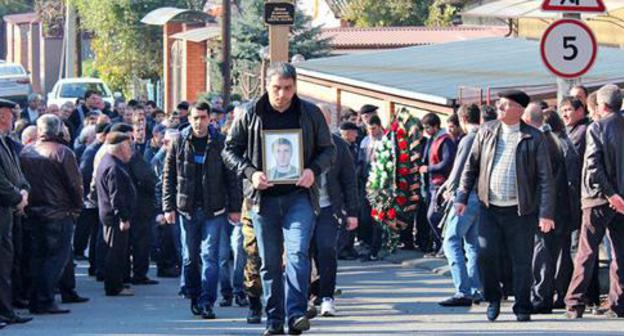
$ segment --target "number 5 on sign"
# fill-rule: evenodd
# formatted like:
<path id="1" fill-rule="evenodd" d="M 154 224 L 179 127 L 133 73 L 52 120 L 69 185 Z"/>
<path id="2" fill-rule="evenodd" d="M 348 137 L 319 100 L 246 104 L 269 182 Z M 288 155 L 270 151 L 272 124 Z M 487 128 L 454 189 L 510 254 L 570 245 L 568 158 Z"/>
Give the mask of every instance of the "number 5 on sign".
<path id="1" fill-rule="evenodd" d="M 541 56 L 544 64 L 551 72 L 559 77 L 570 79 L 579 77 L 586 73 L 594 63 L 597 51 L 597 45 L 596 40 L 590 28 L 581 21 L 573 19 L 561 19 L 550 25 L 544 33 L 540 42 Z"/>

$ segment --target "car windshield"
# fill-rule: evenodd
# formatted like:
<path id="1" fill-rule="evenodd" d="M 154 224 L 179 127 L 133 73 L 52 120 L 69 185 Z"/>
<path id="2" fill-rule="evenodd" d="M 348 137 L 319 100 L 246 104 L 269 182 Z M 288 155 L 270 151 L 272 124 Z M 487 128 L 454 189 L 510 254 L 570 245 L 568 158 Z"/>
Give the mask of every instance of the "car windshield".
<path id="1" fill-rule="evenodd" d="M 99 92 L 102 97 L 108 97 L 109 93 L 104 87 L 103 83 L 66 83 L 62 85 L 59 96 L 62 98 L 73 98 L 84 97 L 86 90 L 93 90 Z"/>
<path id="2" fill-rule="evenodd" d="M 22 75 L 26 74 L 23 68 L 19 66 L 15 65 L 4 65 L 0 64 L 0 76 L 5 76 Z"/>

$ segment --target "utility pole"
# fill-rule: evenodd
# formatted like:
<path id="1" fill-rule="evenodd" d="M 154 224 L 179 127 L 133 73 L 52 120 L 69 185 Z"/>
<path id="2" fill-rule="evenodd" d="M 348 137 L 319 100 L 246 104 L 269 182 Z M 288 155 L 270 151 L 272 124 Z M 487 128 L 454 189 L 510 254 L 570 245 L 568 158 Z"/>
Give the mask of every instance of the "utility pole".
<path id="1" fill-rule="evenodd" d="M 222 96 L 223 94 L 223 106 L 226 107 L 230 104 L 231 84 L 231 76 L 230 72 L 231 66 L 231 0 L 222 0 L 222 21 L 221 25 L 222 31 L 222 52 L 221 69 L 223 81 Z"/>
<path id="2" fill-rule="evenodd" d="M 76 73 L 76 77 L 82 77 L 82 38 L 80 24 L 80 16 L 76 14 L 76 41 L 75 68 Z"/>
<path id="3" fill-rule="evenodd" d="M 65 48 L 65 78 L 76 77 L 77 74 L 76 69 L 76 52 L 77 48 L 76 43 L 76 11 L 72 1 L 67 1 L 66 4 L 65 27 L 65 39 L 66 43 Z"/>

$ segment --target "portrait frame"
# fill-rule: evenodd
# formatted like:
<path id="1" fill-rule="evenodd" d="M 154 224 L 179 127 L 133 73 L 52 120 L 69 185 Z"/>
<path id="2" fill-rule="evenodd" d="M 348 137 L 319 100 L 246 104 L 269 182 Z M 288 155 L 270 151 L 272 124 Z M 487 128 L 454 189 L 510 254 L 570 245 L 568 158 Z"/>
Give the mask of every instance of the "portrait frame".
<path id="1" fill-rule="evenodd" d="M 269 183 L 276 184 L 296 184 L 302 174 L 304 169 L 302 129 L 285 129 L 283 130 L 262 130 L 262 150 L 263 170 Z M 278 173 L 276 157 L 273 151 L 273 145 L 277 146 L 278 141 L 286 143 L 290 143 L 292 151 L 289 164 L 290 169 L 285 172 Z M 275 176 L 281 174 L 286 176 Z"/>

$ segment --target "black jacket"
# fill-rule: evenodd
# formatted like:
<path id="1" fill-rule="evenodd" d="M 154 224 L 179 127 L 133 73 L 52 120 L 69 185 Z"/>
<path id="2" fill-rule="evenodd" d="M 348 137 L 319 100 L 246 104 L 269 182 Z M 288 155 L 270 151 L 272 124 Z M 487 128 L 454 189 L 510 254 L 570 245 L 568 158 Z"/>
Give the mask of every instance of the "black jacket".
<path id="1" fill-rule="evenodd" d="M 147 220 L 154 214 L 155 196 L 154 192 L 156 183 L 156 177 L 154 171 L 147 162 L 143 159 L 143 155 L 139 152 L 135 151 L 131 159 L 128 163 L 129 173 L 135 185 L 137 193 L 137 208 L 133 214 L 133 219 L 141 221 Z"/>
<path id="2" fill-rule="evenodd" d="M 579 121 L 572 127 L 568 129 L 569 137 L 572 142 L 576 148 L 577 152 L 582 160 L 584 156 L 586 145 L 586 133 L 587 129 L 590 124 L 590 120 L 588 118 L 584 118 Z"/>
<path id="3" fill-rule="evenodd" d="M 610 113 L 610 114 L 593 123 L 588 127 L 586 141 L 586 149 L 582 174 L 582 204 L 583 208 L 589 208 L 603 205 L 608 203 L 607 198 L 616 194 L 624 197 L 624 118 L 618 113 Z"/>
<path id="4" fill-rule="evenodd" d="M 224 161 L 229 168 L 237 172 L 243 179 L 243 187 L 245 198 L 250 200 L 252 207 L 258 211 L 261 203 L 261 192 L 254 189 L 251 180 L 252 174 L 263 169 L 262 154 L 262 134 L 263 128 L 262 121 L 260 116 L 268 104 L 268 95 L 266 94 L 259 99 L 245 105 L 245 112 L 236 119 L 230 130 L 223 153 Z M 313 170 L 318 181 L 319 175 L 329 169 L 335 160 L 336 150 L 330 132 L 323 115 L 316 105 L 301 99 L 295 98 L 297 109 L 301 112 L 299 120 L 303 135 L 304 159 L 304 168 Z M 317 214 L 320 210 L 318 188 L 316 182 L 309 190 L 312 203 Z"/>
<path id="5" fill-rule="evenodd" d="M 348 144 L 336 134 L 332 135 L 337 154 L 335 163 L 327 174 L 327 188 L 330 199 L 335 211 L 345 211 L 348 217 L 357 217 L 359 210 L 357 187 L 357 181 L 354 161 Z"/>
<path id="6" fill-rule="evenodd" d="M 518 201 L 518 214 L 522 216 L 531 214 L 539 211 L 540 218 L 554 219 L 554 186 L 552 178 L 552 171 L 547 147 L 542 132 L 520 121 L 520 138 L 516 151 L 516 166 Z M 489 208 L 489 191 L 490 179 L 499 132 L 501 128 L 501 123 L 498 119 L 483 124 L 478 132 L 462 175 L 455 201 L 459 203 L 466 204 L 470 192 L 476 183 L 478 197 L 485 206 Z"/>
<path id="7" fill-rule="evenodd" d="M 108 153 L 103 156 L 95 174 L 95 185 L 97 193 L 98 207 L 99 217 L 102 224 L 107 226 L 118 225 L 120 221 L 128 221 L 132 215 L 132 211 L 136 208 L 136 191 L 131 178 L 128 172 L 128 166 L 120 160 Z"/>
<path id="8" fill-rule="evenodd" d="M 229 213 L 240 212 L 242 204 L 242 195 L 240 187 L 240 181 L 234 172 L 226 167 L 221 156 L 224 146 L 224 135 L 210 130 L 205 155 L 203 181 L 195 181 L 195 173 L 194 152 L 192 142 L 192 126 L 187 126 L 180 134 L 178 139 L 174 141 L 171 150 L 167 152 L 162 178 L 163 188 L 163 211 L 167 212 L 175 210 L 187 217 L 192 216 L 194 204 L 195 183 L 202 183 L 203 189 L 203 209 L 207 217 L 213 217 L 214 213 L 226 208 Z"/>
<path id="9" fill-rule="evenodd" d="M 15 207 L 21 202 L 22 197 L 20 191 L 23 189 L 29 191 L 30 187 L 22 172 L 15 144 L 11 138 L 0 135 L 5 140 L 4 145 L 0 140 L 0 225 L 6 225 L 6 223 L 12 222 L 14 218 Z"/>
<path id="10" fill-rule="evenodd" d="M 93 177 L 94 163 L 95 157 L 97 153 L 103 144 L 101 141 L 95 140 L 92 144 L 88 145 L 80 159 L 80 169 L 82 177 L 83 183 L 83 188 L 85 197 L 89 193 L 90 189 L 91 181 Z"/>

